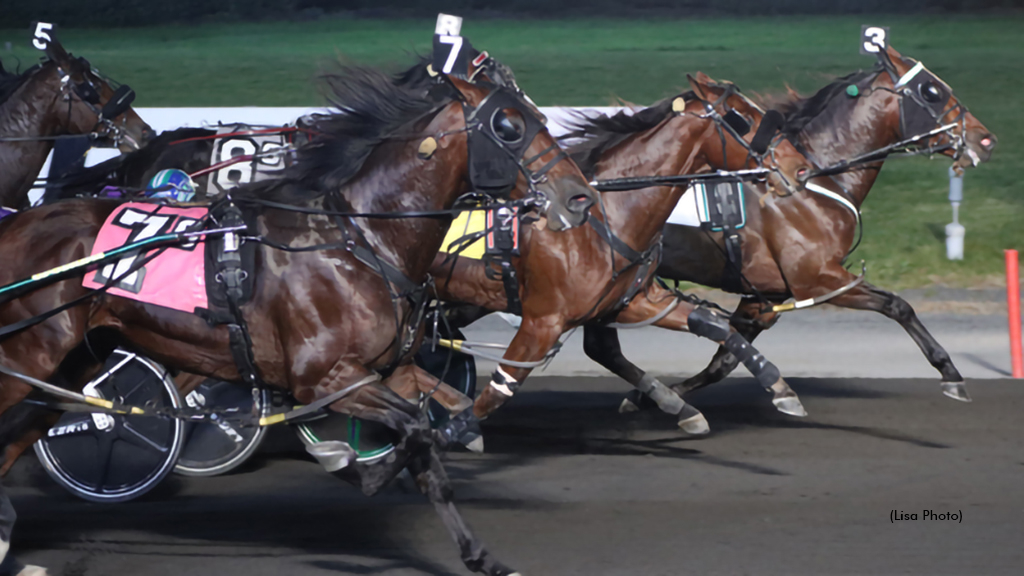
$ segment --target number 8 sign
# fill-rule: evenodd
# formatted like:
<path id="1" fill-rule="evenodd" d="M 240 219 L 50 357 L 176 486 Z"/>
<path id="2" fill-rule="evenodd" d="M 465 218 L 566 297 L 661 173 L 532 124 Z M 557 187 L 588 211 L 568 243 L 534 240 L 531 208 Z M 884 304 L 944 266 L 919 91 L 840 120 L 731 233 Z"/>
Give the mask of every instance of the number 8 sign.
<path id="1" fill-rule="evenodd" d="M 889 31 L 889 27 L 882 27 L 863 25 L 861 34 L 860 53 L 867 55 L 876 55 L 885 51 L 888 45 Z"/>

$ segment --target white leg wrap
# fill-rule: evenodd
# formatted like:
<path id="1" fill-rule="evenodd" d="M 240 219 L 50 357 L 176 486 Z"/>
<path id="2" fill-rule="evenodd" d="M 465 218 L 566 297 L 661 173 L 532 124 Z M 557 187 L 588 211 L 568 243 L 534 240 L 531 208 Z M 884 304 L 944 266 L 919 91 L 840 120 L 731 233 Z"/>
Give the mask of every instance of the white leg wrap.
<path id="1" fill-rule="evenodd" d="M 489 385 L 507 397 L 510 397 L 514 395 L 514 390 L 508 385 L 510 384 L 514 385 L 517 381 L 509 375 L 498 366 Z"/>

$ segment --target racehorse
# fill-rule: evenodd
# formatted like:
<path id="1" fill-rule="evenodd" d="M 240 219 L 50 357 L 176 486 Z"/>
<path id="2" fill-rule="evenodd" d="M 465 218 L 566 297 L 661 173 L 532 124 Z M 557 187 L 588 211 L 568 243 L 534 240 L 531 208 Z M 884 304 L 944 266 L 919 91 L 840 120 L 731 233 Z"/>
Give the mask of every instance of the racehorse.
<path id="1" fill-rule="evenodd" d="M 8 73 L 0 66 L 0 180 L 0 206 L 21 209 L 29 205 L 27 195 L 53 146 L 54 140 L 71 135 L 88 135 L 94 140 L 115 144 L 123 153 L 140 148 L 153 136 L 153 130 L 129 107 L 134 94 L 125 84 L 116 90 L 83 58 L 72 57 L 55 38 L 48 43 L 45 52 L 47 60 L 19 74 Z"/>
<path id="2" fill-rule="evenodd" d="M 519 199 L 525 210 L 536 206 L 552 231 L 582 225 L 595 196 L 576 166 L 564 158 L 556 142 L 519 96 L 492 85 L 440 74 L 431 79 L 447 97 L 431 101 L 376 70 L 350 67 L 326 78 L 334 107 L 343 111 L 319 123 L 320 139 L 302 150 L 299 163 L 285 177 L 241 187 L 210 210 L 221 223 L 241 206 L 256 212 L 243 235 L 212 239 L 224 254 L 234 242 L 256 243 L 252 272 L 222 279 L 225 285 L 251 283 L 251 298 L 237 307 L 234 324 L 212 326 L 198 316 L 87 290 L 77 278 L 59 280 L 0 305 L 0 320 L 6 327 L 69 304 L 69 308 L 0 342 L 0 414 L 19 403 L 31 390 L 26 378 L 50 379 L 63 359 L 93 328 L 115 329 L 135 350 L 170 367 L 223 380 L 252 380 L 284 388 L 309 409 L 319 406 L 390 427 L 396 434 L 396 457 L 369 464 L 336 465 L 334 472 L 372 494 L 407 465 L 447 525 L 469 570 L 503 576 L 513 572 L 495 560 L 471 533 L 453 505 L 451 489 L 434 447 L 434 436 L 421 409 L 390 389 L 430 392 L 445 406 L 470 403 L 411 363 L 420 337 L 420 321 L 428 287 L 421 283 L 450 223 L 450 209 L 465 192 L 481 188 L 474 178 L 472 135 L 476 131 L 508 154 L 512 185 L 492 193 Z M 35 208 L 0 221 L 0 284 L 10 282 L 88 255 L 102 223 L 121 205 L 113 200 L 72 199 Z M 6 495 L 0 501 L 0 538 L 8 543 L 14 512 Z M 329 442 L 319 457 L 347 462 L 342 443 Z M 515 146 L 507 146 L 501 136 L 522 126 L 533 127 Z M 20 435 L 14 422 L 0 420 L 1 443 Z M 245 360 L 236 358 L 232 342 L 243 344 Z M 74 306 L 81 298 L 91 298 L 89 306 Z"/>
<path id="3" fill-rule="evenodd" d="M 842 307 L 876 311 L 900 323 L 940 373 L 942 391 L 951 398 L 969 402 L 963 379 L 944 349 L 925 328 L 910 305 L 898 295 L 859 280 L 843 266 L 856 238 L 862 205 L 888 154 L 909 143 L 921 146 L 921 152 L 940 152 L 953 159 L 954 170 L 960 171 L 989 160 L 997 139 L 954 95 L 950 87 L 916 61 L 889 47 L 874 69 L 840 78 L 806 99 L 794 97 L 780 108 L 786 117 L 781 137 L 798 147 L 816 168 L 807 190 L 785 197 L 772 197 L 762 204 L 755 198 L 747 198 L 746 211 L 754 216 L 740 232 L 743 249 L 739 283 L 726 281 L 736 275 L 725 257 L 722 235 L 688 227 L 669 225 L 665 231 L 665 256 L 657 271 L 662 277 L 693 282 L 744 294 L 732 317 L 732 325 L 751 341 L 775 323 L 781 310 L 825 302 Z M 722 379 L 737 366 L 737 358 L 722 347 L 703 371 L 672 388 L 682 394 Z M 709 87 L 709 99 L 725 87 Z M 798 301 L 793 306 L 781 303 L 790 296 Z M 831 193 L 820 191 L 821 185 L 833 188 Z"/>
<path id="4" fill-rule="evenodd" d="M 663 410 L 678 417 L 678 426 L 689 433 L 707 433 L 708 425 L 702 414 L 623 357 L 614 331 L 605 323 L 647 323 L 675 330 L 690 331 L 717 341 L 738 352 L 766 388 L 785 386 L 777 370 L 737 335 L 731 335 L 725 318 L 685 300 L 651 280 L 660 252 L 661 229 L 686 187 L 649 185 L 629 192 L 602 192 L 600 204 L 591 211 L 590 225 L 554 235 L 536 226 L 523 226 L 518 258 L 510 259 L 517 279 L 512 282 L 519 301 L 505 291 L 505 281 L 489 278 L 487 262 L 438 254 L 432 268 L 442 300 L 472 304 L 478 311 L 459 311 L 460 323 L 491 311 L 508 311 L 522 315 L 522 323 L 487 386 L 476 401 L 473 416 L 483 419 L 514 395 L 537 362 L 543 361 L 565 331 L 585 325 L 585 350 L 590 357 L 654 398 Z M 633 115 L 619 114 L 611 118 L 580 119 L 578 130 L 568 136 L 588 138 L 570 151 L 586 173 L 603 179 L 636 176 L 675 176 L 720 169 L 742 169 L 758 166 L 748 145 L 737 137 L 720 135 L 722 116 L 710 112 L 726 101 L 733 107 L 746 106 L 746 101 L 735 95 L 715 102 L 688 93 L 662 101 Z M 772 169 L 772 181 L 795 180 L 796 171 L 809 166 L 795 149 L 787 145 L 778 149 L 773 157 L 762 160 Z M 481 448 L 475 424 L 456 417 L 448 426 L 455 433 L 462 433 L 470 448 Z"/>

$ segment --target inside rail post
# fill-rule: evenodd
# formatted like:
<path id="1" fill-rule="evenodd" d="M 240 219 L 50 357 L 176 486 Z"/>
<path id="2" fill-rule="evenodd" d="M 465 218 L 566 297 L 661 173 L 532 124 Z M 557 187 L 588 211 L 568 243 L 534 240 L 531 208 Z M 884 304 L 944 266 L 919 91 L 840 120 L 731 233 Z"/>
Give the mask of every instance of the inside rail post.
<path id="1" fill-rule="evenodd" d="M 1011 367 L 1012 378 L 1024 378 L 1024 359 L 1022 359 L 1022 343 L 1020 297 L 1018 250 L 1004 250 L 1005 256 L 1007 284 L 1007 299 L 1009 320 Z"/>

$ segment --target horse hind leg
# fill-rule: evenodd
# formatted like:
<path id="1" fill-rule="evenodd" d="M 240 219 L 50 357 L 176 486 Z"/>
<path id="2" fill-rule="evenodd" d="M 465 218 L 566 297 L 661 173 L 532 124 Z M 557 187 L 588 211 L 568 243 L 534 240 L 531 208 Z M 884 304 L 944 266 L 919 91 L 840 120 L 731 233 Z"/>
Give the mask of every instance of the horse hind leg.
<path id="1" fill-rule="evenodd" d="M 688 321 L 691 332 L 721 343 L 720 349 L 722 364 L 734 367 L 738 363 L 742 363 L 766 391 L 773 394 L 773 404 L 779 411 L 792 416 L 805 417 L 807 413 L 795 392 L 789 386 L 782 377 L 777 367 L 762 355 L 739 328 L 707 308 L 698 308 L 689 316 Z M 747 331 L 752 339 L 764 329 L 753 322 L 745 322 L 740 325 L 754 328 Z M 700 386 L 686 387 L 684 382 L 681 391 L 686 392 Z M 703 385 L 711 383 L 706 381 Z"/>
<path id="2" fill-rule="evenodd" d="M 584 351 L 589 357 L 631 384 L 642 394 L 651 399 L 663 411 L 678 418 L 677 426 L 685 432 L 694 435 L 705 435 L 711 430 L 703 414 L 662 383 L 629 361 L 622 353 L 617 330 L 609 327 L 588 324 L 584 326 Z M 637 405 L 628 397 L 620 407 L 620 413 L 635 410 Z"/>

